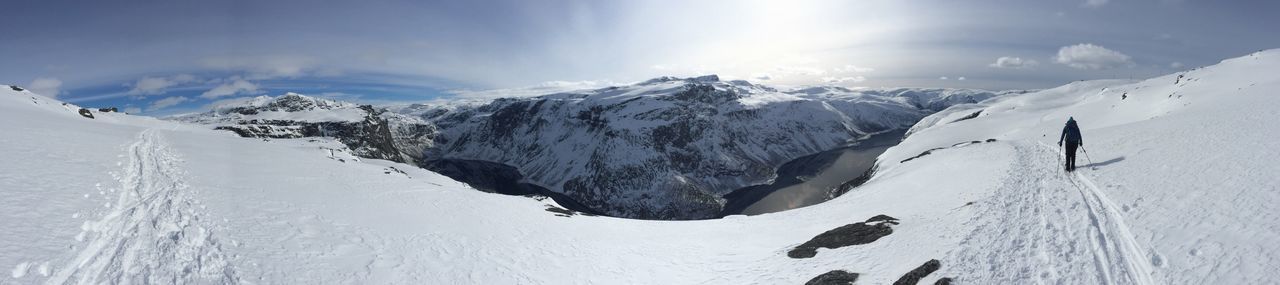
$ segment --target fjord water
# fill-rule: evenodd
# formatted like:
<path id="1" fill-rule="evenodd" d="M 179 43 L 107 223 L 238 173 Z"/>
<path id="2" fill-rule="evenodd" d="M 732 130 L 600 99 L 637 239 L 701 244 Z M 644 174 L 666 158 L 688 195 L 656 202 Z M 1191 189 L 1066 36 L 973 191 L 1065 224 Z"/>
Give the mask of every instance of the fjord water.
<path id="1" fill-rule="evenodd" d="M 906 131 L 900 130 L 873 135 L 858 141 L 851 145 L 795 159 L 784 164 L 777 169 L 777 177 L 772 183 L 741 188 L 727 195 L 728 202 L 721 214 L 726 215 L 753 215 L 783 211 L 821 203 L 834 197 L 838 188 L 860 178 L 875 165 L 877 157 L 886 150 L 900 142 Z"/>

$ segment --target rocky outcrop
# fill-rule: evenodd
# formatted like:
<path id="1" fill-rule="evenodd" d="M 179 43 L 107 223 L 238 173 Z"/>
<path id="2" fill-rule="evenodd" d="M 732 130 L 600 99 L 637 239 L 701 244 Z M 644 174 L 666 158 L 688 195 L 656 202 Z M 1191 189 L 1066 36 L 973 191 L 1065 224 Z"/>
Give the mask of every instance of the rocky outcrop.
<path id="1" fill-rule="evenodd" d="M 423 150 L 430 147 L 437 132 L 433 125 L 413 118 L 393 113 L 367 105 L 358 105 L 316 98 L 292 93 L 277 97 L 260 97 L 238 104 L 223 106 L 211 112 L 175 118 L 179 120 L 214 124 L 216 129 L 232 131 L 243 137 L 276 138 L 331 137 L 346 145 L 355 155 L 367 158 L 382 159 L 412 164 L 422 158 Z"/>
<path id="2" fill-rule="evenodd" d="M 922 279 L 937 270 L 942 266 L 938 260 L 934 259 L 927 262 L 909 272 L 894 282 L 894 285 L 915 285 Z M 952 280 L 949 278 L 943 278 L 938 280 L 937 284 L 949 284 Z"/>
<path id="3" fill-rule="evenodd" d="M 843 270 L 835 270 L 819 275 L 805 283 L 805 285 L 848 285 L 853 284 L 858 278 L 860 274 L 848 272 Z"/>
<path id="4" fill-rule="evenodd" d="M 848 246 L 865 244 L 873 242 L 892 233 L 892 227 L 899 224 L 898 219 L 884 215 L 878 215 L 863 222 L 850 224 L 827 231 L 796 247 L 786 254 L 792 258 L 809 258 L 815 256 L 818 248 L 828 248 L 833 249 Z"/>
<path id="5" fill-rule="evenodd" d="M 89 109 L 83 108 L 79 108 L 78 113 L 82 116 L 86 118 L 93 119 L 95 118 L 91 111 Z"/>

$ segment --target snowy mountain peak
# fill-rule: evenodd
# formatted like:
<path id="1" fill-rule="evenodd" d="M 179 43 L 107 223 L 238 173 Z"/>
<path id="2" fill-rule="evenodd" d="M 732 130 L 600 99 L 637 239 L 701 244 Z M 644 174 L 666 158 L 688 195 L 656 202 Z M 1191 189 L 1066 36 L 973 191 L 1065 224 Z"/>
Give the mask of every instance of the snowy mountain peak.
<path id="1" fill-rule="evenodd" d="M 662 76 L 647 80 L 637 84 L 638 85 L 649 85 L 657 83 L 672 82 L 676 81 L 697 82 L 707 83 L 714 82 L 720 82 L 720 78 L 714 74 L 706 75 L 685 78 L 672 76 Z"/>
<path id="2" fill-rule="evenodd" d="M 712 75 L 707 75 L 690 78 L 689 80 L 697 82 L 719 82 L 720 78 L 716 75 L 714 74 L 710 74 Z"/>
<path id="3" fill-rule="evenodd" d="M 222 104 L 215 107 L 214 110 L 222 114 L 233 113 L 238 113 L 246 115 L 251 115 L 263 112 L 295 112 L 315 110 L 330 110 L 344 108 L 352 108 L 358 105 L 346 102 L 312 97 L 293 92 L 289 92 L 282 95 L 274 97 L 265 95 L 254 97 Z"/>

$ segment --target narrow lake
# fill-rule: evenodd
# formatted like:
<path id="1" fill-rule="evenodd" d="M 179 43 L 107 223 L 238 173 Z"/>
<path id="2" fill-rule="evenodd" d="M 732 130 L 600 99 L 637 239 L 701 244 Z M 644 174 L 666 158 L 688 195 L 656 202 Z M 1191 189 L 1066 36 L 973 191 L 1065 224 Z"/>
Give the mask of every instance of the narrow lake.
<path id="1" fill-rule="evenodd" d="M 833 191 L 842 185 L 856 180 L 873 167 L 878 156 L 886 150 L 900 142 L 906 130 L 900 130 L 874 135 L 847 146 L 795 159 L 784 164 L 778 170 L 778 176 L 773 183 L 740 188 L 725 196 L 729 200 L 721 215 L 753 215 L 783 211 L 821 203 L 833 198 Z"/>

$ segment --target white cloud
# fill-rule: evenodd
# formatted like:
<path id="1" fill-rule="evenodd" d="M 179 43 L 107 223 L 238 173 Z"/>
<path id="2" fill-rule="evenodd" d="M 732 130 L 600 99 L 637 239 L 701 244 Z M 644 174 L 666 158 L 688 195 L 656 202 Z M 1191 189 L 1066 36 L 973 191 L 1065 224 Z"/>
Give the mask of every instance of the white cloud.
<path id="1" fill-rule="evenodd" d="M 1169 67 L 1177 69 L 1179 68 L 1183 68 L 1185 66 L 1183 63 L 1179 62 L 1173 62 L 1169 64 Z"/>
<path id="2" fill-rule="evenodd" d="M 172 77 L 144 77 L 133 84 L 133 89 L 129 91 L 129 94 L 136 95 L 153 95 L 166 93 L 168 88 L 181 84 L 193 82 L 196 80 L 194 76 L 186 74 L 180 74 Z"/>
<path id="3" fill-rule="evenodd" d="M 1080 69 L 1095 70 L 1134 65 L 1130 56 L 1097 45 L 1085 43 L 1069 46 L 1065 46 L 1060 49 L 1054 59 L 1058 63 L 1067 65 L 1074 68 Z"/>
<path id="4" fill-rule="evenodd" d="M 988 66 L 996 68 L 1015 69 L 1029 69 L 1036 66 L 1040 63 L 1031 59 L 1023 59 L 1019 57 L 1004 56 L 999 58 L 993 63 L 988 65 Z"/>
<path id="5" fill-rule="evenodd" d="M 1110 1 L 1108 0 L 1086 0 L 1083 6 L 1091 8 L 1095 8 L 1100 7 L 1105 5 Z"/>
<path id="6" fill-rule="evenodd" d="M 157 100 L 151 103 L 147 110 L 150 111 L 154 111 L 162 109 L 176 105 L 185 102 L 190 101 L 190 99 L 186 97 L 182 96 L 174 96 Z"/>
<path id="7" fill-rule="evenodd" d="M 232 80 L 232 82 L 225 83 L 215 87 L 201 94 L 200 97 L 209 99 L 240 94 L 250 94 L 258 92 L 258 87 L 256 84 L 237 78 Z"/>
<path id="8" fill-rule="evenodd" d="M 849 82 L 855 83 L 860 82 L 866 81 L 868 79 L 863 76 L 854 76 L 852 77 L 823 77 L 822 80 L 827 83 L 834 84 Z"/>
<path id="9" fill-rule="evenodd" d="M 946 80 L 950 79 L 946 76 L 943 76 L 938 78 L 941 80 Z"/>
<path id="10" fill-rule="evenodd" d="M 491 99 L 517 97 L 529 97 L 580 90 L 601 88 L 607 86 L 618 85 L 610 81 L 549 81 L 533 86 L 502 89 L 480 90 L 469 90 L 465 89 L 451 90 L 446 92 L 456 95 L 454 96 L 461 99 Z"/>
<path id="11" fill-rule="evenodd" d="M 834 71 L 838 73 L 862 73 L 871 72 L 875 70 L 874 68 L 858 66 L 854 65 L 846 65 L 844 66 L 835 68 Z"/>
<path id="12" fill-rule="evenodd" d="M 26 88 L 37 94 L 55 98 L 61 94 L 62 81 L 56 78 L 42 77 L 33 80 Z"/>
<path id="13" fill-rule="evenodd" d="M 763 74 L 759 74 L 752 76 L 752 79 L 762 81 L 768 81 L 772 79 L 772 76 L 769 74 L 765 73 Z"/>
<path id="14" fill-rule="evenodd" d="M 963 76 L 959 77 L 958 76 L 957 80 L 962 81 L 966 80 L 967 78 Z"/>

